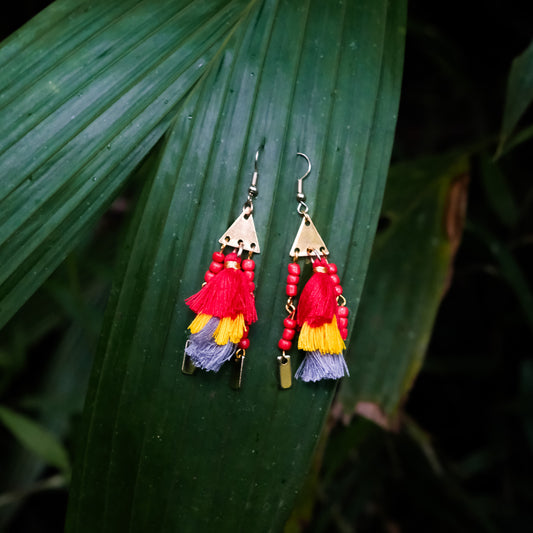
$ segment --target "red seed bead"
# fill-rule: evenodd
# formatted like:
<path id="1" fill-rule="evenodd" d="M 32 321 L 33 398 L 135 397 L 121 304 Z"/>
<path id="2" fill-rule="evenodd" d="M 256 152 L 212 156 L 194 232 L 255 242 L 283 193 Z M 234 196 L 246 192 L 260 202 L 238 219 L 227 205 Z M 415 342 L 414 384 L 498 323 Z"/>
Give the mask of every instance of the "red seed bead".
<path id="1" fill-rule="evenodd" d="M 335 293 L 337 296 L 342 295 L 343 291 L 342 286 L 340 285 L 336 285 L 334 289 L 335 289 Z"/>
<path id="2" fill-rule="evenodd" d="M 245 329 L 242 335 L 242 339 L 244 339 L 248 338 L 249 330 L 247 329 Z"/>
<path id="3" fill-rule="evenodd" d="M 278 345 L 278 346 L 281 350 L 286 351 L 290 350 L 292 346 L 292 342 L 283 338 L 279 340 Z"/>
<path id="4" fill-rule="evenodd" d="M 291 284 L 296 285 L 299 283 L 299 276 L 289 274 L 287 277 L 287 284 Z"/>
<path id="5" fill-rule="evenodd" d="M 248 285 L 250 292 L 254 292 L 254 291 L 256 287 L 254 282 L 249 280 Z"/>
<path id="6" fill-rule="evenodd" d="M 337 319 L 339 329 L 343 329 L 347 328 L 348 323 L 348 319 L 343 317 L 339 317 L 338 320 Z"/>
<path id="7" fill-rule="evenodd" d="M 290 329 L 296 329 L 297 323 L 297 321 L 293 319 L 289 318 L 285 318 L 283 324 L 285 328 Z"/>
<path id="8" fill-rule="evenodd" d="M 214 262 L 211 262 L 209 269 L 213 274 L 216 274 L 220 272 L 224 269 L 224 265 L 222 263 L 218 263 L 213 261 Z"/>
<path id="9" fill-rule="evenodd" d="M 346 328 L 341 328 L 340 331 L 341 338 L 344 340 L 346 340 L 348 336 L 348 329 Z"/>
<path id="10" fill-rule="evenodd" d="M 294 275 L 300 275 L 300 266 L 298 263 L 292 262 L 294 263 L 289 263 L 288 268 L 288 270 L 289 274 Z"/>
<path id="11" fill-rule="evenodd" d="M 250 281 L 253 281 L 255 276 L 254 272 L 253 271 L 245 270 L 244 273 L 245 277 Z"/>
<path id="12" fill-rule="evenodd" d="M 242 261 L 241 268 L 246 271 L 253 271 L 255 268 L 255 263 L 253 260 L 249 259 L 246 259 Z"/>
<path id="13" fill-rule="evenodd" d="M 213 272 L 209 271 L 207 271 L 204 276 L 204 280 L 205 282 L 209 282 L 211 279 L 215 277 L 215 274 Z"/>
<path id="14" fill-rule="evenodd" d="M 349 311 L 348 307 L 344 306 L 339 306 L 337 309 L 337 315 L 340 317 L 348 317 L 349 315 Z"/>
<path id="15" fill-rule="evenodd" d="M 221 252 L 214 252 L 212 256 L 212 260 L 215 262 L 219 263 L 223 263 L 225 259 L 225 255 Z"/>
<path id="16" fill-rule="evenodd" d="M 287 284 L 286 289 L 286 293 L 289 297 L 293 297 L 297 295 L 297 285 L 291 284 Z"/>
<path id="17" fill-rule="evenodd" d="M 286 329 L 288 328 L 284 329 L 282 336 L 282 340 L 283 339 L 291 341 L 294 338 L 295 334 L 296 333 L 294 329 Z"/>
<path id="18" fill-rule="evenodd" d="M 246 349 L 249 348 L 250 344 L 250 340 L 247 338 L 242 338 L 240 342 L 238 343 L 238 347 L 242 349 Z"/>
<path id="19" fill-rule="evenodd" d="M 340 283 L 340 279 L 338 275 L 336 274 L 331 274 L 330 277 L 333 282 L 335 285 L 339 285 Z"/>
<path id="20" fill-rule="evenodd" d="M 337 266 L 333 263 L 329 263 L 327 267 L 328 269 L 328 273 L 332 275 L 337 273 Z"/>

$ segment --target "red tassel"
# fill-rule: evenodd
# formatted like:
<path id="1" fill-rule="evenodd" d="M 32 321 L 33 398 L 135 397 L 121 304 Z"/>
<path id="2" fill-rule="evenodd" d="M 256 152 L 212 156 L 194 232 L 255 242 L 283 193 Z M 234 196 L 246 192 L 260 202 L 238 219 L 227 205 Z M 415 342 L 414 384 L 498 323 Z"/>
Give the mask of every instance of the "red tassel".
<path id="1" fill-rule="evenodd" d="M 309 280 L 302 291 L 298 304 L 297 315 L 298 324 L 300 327 L 306 322 L 312 327 L 318 327 L 326 323 L 330 323 L 335 315 L 337 307 L 335 285 L 329 274 L 328 268 L 328 264 L 325 259 L 314 261 L 313 266 L 314 273 Z"/>
<path id="2" fill-rule="evenodd" d="M 229 317 L 234 318 L 240 314 L 244 315 L 245 324 L 251 324 L 257 320 L 254 298 L 250 291 L 249 281 L 240 267 L 240 258 L 234 253 L 230 253 L 225 257 L 223 270 L 217 274 L 196 293 L 185 300 L 186 304 L 197 314 L 201 313 L 221 318 Z"/>

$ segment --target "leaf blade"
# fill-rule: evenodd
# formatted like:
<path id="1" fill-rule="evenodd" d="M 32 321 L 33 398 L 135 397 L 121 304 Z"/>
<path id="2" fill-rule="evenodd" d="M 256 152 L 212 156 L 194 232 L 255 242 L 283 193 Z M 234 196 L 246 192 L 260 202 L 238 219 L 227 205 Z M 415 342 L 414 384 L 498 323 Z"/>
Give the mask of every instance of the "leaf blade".
<path id="1" fill-rule="evenodd" d="M 296 384 L 291 391 L 278 391 L 275 375 L 276 345 L 284 313 L 284 280 L 290 242 L 299 224 L 295 200 L 289 194 L 299 173 L 295 153 L 304 147 L 324 178 L 308 182 L 307 193 L 319 226 L 342 271 L 347 272 L 346 256 L 361 266 L 370 253 L 371 236 L 365 226 L 375 227 L 385 178 L 384 168 L 390 155 L 399 91 L 405 3 L 362 1 L 344 4 L 344 11 L 326 2 L 288 3 L 270 1 L 250 3 L 250 12 L 226 43 L 208 75 L 184 103 L 161 156 L 161 162 L 127 247 L 128 253 L 107 316 L 102 343 L 91 382 L 66 531 L 142 531 L 149 528 L 184 531 L 246 529 L 279 530 L 289 512 L 295 494 L 301 484 L 331 401 L 334 383 Z M 245 371 L 243 390 L 237 393 L 227 387 L 229 369 L 224 367 L 218 375 L 200 374 L 190 378 L 179 373 L 185 328 L 191 317 L 182 300 L 201 284 L 202 274 L 219 234 L 232 222 L 245 195 L 254 154 L 264 137 L 266 141 L 260 160 L 259 196 L 253 213 L 262 249 L 257 268 L 257 305 L 262 321 L 251 331 L 252 346 Z M 357 220 L 366 222 L 354 231 L 351 244 L 327 223 L 330 216 L 351 226 Z M 319 69 L 335 73 L 334 81 L 309 70 L 322 50 L 328 59 Z M 362 109 L 355 133 L 351 130 L 350 107 Z M 362 281 L 346 275 L 354 302 Z M 357 211 L 345 201 L 347 195 L 360 198 Z M 330 125 L 325 136 L 314 116 Z M 334 202 L 350 209 L 337 213 Z M 352 242 L 359 238 L 364 244 L 357 250 Z M 342 179 L 328 180 L 344 171 Z M 350 150 L 363 154 L 362 162 Z M 359 48 L 350 46 L 356 36 Z"/>
<path id="2" fill-rule="evenodd" d="M 0 325 L 4 324 L 61 261 L 110 203 L 131 172 L 167 128 L 176 105 L 202 75 L 208 60 L 218 49 L 217 44 L 239 15 L 242 2 L 188 3 L 161 2 L 165 8 L 152 15 L 151 33 L 135 32 L 136 41 L 127 41 L 122 56 L 103 68 L 95 79 L 81 76 L 87 85 L 84 93 L 79 98 L 77 90 L 54 97 L 57 88 L 66 85 L 62 77 L 70 75 L 69 62 L 65 65 L 55 56 L 50 57 L 51 79 L 38 78 L 9 105 L 0 112 L 0 122 L 7 131 L 13 131 L 14 139 L 3 138 L 0 147 L 0 167 L 2 178 L 0 209 L 0 257 L 3 267 L 0 277 Z M 139 18 L 149 20 L 151 1 L 131 1 L 121 4 L 123 11 L 115 14 L 111 21 L 97 19 L 93 23 L 97 39 L 87 43 L 88 51 L 79 46 L 70 54 L 74 62 L 81 61 L 85 54 L 91 55 L 110 39 L 112 44 L 121 34 L 121 23 L 127 29 Z M 33 99 L 38 107 L 49 96 L 50 101 L 44 112 L 17 129 L 17 116 Z M 124 87 L 118 82 L 131 72 L 137 72 Z M 30 45 L 24 49 L 29 62 L 35 49 Z M 106 96 L 99 101 L 101 87 L 108 86 Z M 178 32 L 172 25 L 181 22 Z M 50 39 L 57 33 L 52 26 Z M 69 56 L 68 48 L 61 57 Z"/>
<path id="3" fill-rule="evenodd" d="M 500 140 L 496 155 L 498 158 L 505 150 L 505 146 L 510 140 L 512 134 L 520 119 L 533 100 L 533 40 L 525 51 L 513 60 L 508 78 Z"/>
<path id="4" fill-rule="evenodd" d="M 379 423 L 387 424 L 384 416 L 394 413 L 409 390 L 421 366 L 439 304 L 448 284 L 452 261 L 461 237 L 468 170 L 467 161 L 453 156 L 442 156 L 392 166 L 385 195 L 382 215 L 388 224 L 377 236 L 370 261 L 369 272 L 362 297 L 361 310 L 356 319 L 357 336 L 350 347 L 352 379 L 343 382 L 338 398 L 347 413 L 353 413 L 362 401 Z"/>
<path id="5" fill-rule="evenodd" d="M 19 441 L 22 445 L 43 459 L 49 464 L 59 468 L 68 480 L 70 473 L 70 462 L 66 450 L 53 433 L 31 419 L 4 406 L 0 406 L 0 420 L 4 425 Z"/>

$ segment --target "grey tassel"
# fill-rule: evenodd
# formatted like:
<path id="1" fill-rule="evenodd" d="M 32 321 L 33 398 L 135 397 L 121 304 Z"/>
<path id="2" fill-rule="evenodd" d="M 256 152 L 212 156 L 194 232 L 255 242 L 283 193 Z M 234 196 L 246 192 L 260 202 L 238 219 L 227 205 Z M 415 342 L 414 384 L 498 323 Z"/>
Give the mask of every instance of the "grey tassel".
<path id="1" fill-rule="evenodd" d="M 346 375 L 349 376 L 348 368 L 342 354 L 323 354 L 317 351 L 305 352 L 305 356 L 303 361 L 295 374 L 295 378 L 307 382 L 313 382 L 325 379 L 338 379 Z"/>
<path id="2" fill-rule="evenodd" d="M 212 317 L 201 331 L 190 336 L 188 344 L 185 349 L 185 351 L 195 366 L 204 370 L 217 372 L 224 363 L 230 359 L 236 353 L 237 344 L 229 342 L 224 345 L 218 345 L 215 341 L 213 335 L 220 321 L 217 317 Z"/>

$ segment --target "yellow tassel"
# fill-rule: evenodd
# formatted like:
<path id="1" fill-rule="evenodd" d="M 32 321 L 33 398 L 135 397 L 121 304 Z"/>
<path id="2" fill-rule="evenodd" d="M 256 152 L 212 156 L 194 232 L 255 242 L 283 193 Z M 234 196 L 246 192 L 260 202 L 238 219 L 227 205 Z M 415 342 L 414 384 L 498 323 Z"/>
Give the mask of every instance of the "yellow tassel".
<path id="1" fill-rule="evenodd" d="M 345 348 L 345 344 L 338 329 L 336 317 L 334 316 L 332 321 L 317 327 L 311 327 L 306 321 L 303 325 L 299 335 L 298 348 L 307 351 L 319 351 L 323 354 L 340 354 Z"/>
<path id="2" fill-rule="evenodd" d="M 195 318 L 188 327 L 190 329 L 191 333 L 195 334 L 201 331 L 207 324 L 212 317 L 213 316 L 205 314 L 199 313 Z"/>
<path id="3" fill-rule="evenodd" d="M 229 317 L 222 318 L 218 326 L 213 335 L 216 343 L 219 345 L 224 345 L 230 342 L 235 343 L 239 343 L 245 331 L 245 323 L 243 314 L 239 314 L 233 320 Z"/>

